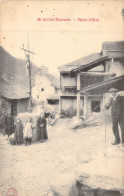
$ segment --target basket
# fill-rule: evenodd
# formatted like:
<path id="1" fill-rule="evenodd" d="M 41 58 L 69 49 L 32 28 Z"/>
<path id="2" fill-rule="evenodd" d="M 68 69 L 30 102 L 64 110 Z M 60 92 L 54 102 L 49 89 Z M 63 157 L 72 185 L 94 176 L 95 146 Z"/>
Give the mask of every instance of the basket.
<path id="1" fill-rule="evenodd" d="M 13 139 L 15 138 L 10 138 L 10 143 L 11 145 L 15 145 L 16 143 L 17 142 Z"/>

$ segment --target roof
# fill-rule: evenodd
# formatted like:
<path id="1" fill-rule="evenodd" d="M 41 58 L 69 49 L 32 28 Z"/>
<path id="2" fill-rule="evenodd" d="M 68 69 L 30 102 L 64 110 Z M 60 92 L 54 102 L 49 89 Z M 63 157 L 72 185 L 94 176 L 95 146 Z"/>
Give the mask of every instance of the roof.
<path id="1" fill-rule="evenodd" d="M 0 46 L 0 83 L 4 84 L 7 83 L 10 85 L 11 84 L 17 84 L 23 86 L 23 88 L 28 87 L 29 85 L 29 78 L 27 72 L 26 66 L 26 62 L 25 59 L 21 59 L 14 57 L 7 52 L 4 48 Z M 31 61 L 32 71 L 32 87 L 34 84 L 35 80 L 35 76 L 37 72 L 37 68 Z M 22 52 L 23 54 L 23 51 Z"/>
<path id="2" fill-rule="evenodd" d="M 26 64 L 25 60 L 17 58 L 16 58 L 11 55 L 1 46 L 0 47 L 0 96 L 9 99 L 20 99 L 29 98 L 29 93 L 26 92 L 29 92 L 29 78 L 26 69 Z M 34 83 L 34 77 L 37 72 L 37 68 L 31 61 L 32 67 L 32 87 Z"/>
<path id="3" fill-rule="evenodd" d="M 93 53 L 89 55 L 84 57 L 71 62 L 59 67 L 60 72 L 71 72 L 71 71 L 81 67 L 83 67 L 95 62 L 101 60 L 105 58 L 107 58 L 107 56 L 102 54 L 103 53 Z"/>
<path id="4" fill-rule="evenodd" d="M 82 89 L 79 91 L 77 92 L 88 92 L 92 94 L 98 94 L 102 93 L 100 94 L 106 93 L 112 88 L 116 88 L 120 90 L 124 90 L 124 86 L 121 84 L 124 84 L 124 75 L 122 75 L 120 76 L 111 78 L 111 79 L 106 80 L 102 82 L 97 83 L 93 85 L 91 85 Z"/>
<path id="5" fill-rule="evenodd" d="M 7 99 L 12 99 L 10 100 L 15 99 L 20 99 L 29 98 L 29 93 L 28 92 L 29 90 L 24 89 L 20 86 L 11 86 L 3 84 L 1 84 L 0 87 L 0 92 L 1 96 Z"/>
<path id="6" fill-rule="evenodd" d="M 59 67 L 59 71 L 62 72 L 68 72 L 75 71 L 79 69 L 80 71 L 80 68 L 84 71 L 84 69 L 86 69 L 85 72 L 89 70 L 87 69 L 86 68 L 86 67 L 88 68 L 88 66 L 91 65 L 91 67 L 89 67 L 91 70 L 91 68 L 94 63 L 99 62 L 106 59 L 111 58 L 124 58 L 124 41 L 106 41 L 108 42 L 103 42 L 102 47 L 102 52 L 100 53 L 93 53 L 89 55 L 84 57 L 71 62 L 66 64 Z M 96 66 L 98 65 L 97 63 Z"/>

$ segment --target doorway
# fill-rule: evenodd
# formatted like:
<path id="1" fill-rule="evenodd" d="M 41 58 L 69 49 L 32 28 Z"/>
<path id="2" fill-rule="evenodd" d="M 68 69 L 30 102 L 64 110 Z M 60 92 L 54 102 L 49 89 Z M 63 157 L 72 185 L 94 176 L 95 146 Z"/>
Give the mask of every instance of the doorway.
<path id="1" fill-rule="evenodd" d="M 17 115 L 17 101 L 15 100 L 14 99 L 11 103 L 11 113 L 13 117 L 14 120 L 14 122 Z"/>

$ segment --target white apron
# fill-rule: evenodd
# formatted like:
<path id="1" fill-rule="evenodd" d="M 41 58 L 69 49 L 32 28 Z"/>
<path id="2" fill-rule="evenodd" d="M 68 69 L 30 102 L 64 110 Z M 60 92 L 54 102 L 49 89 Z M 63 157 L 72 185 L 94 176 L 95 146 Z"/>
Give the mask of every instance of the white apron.
<path id="1" fill-rule="evenodd" d="M 24 130 L 24 138 L 32 138 L 32 124 L 29 122 L 27 122 L 25 127 Z"/>

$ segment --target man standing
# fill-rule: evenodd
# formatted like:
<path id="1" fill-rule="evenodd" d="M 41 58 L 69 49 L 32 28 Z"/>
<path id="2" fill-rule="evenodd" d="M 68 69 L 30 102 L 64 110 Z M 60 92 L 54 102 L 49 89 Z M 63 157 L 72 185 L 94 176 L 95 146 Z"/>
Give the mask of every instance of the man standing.
<path id="1" fill-rule="evenodd" d="M 113 88 L 109 90 L 109 93 L 111 93 L 111 97 L 109 103 L 105 105 L 105 109 L 109 109 L 111 107 L 112 124 L 112 128 L 115 139 L 115 141 L 111 144 L 115 145 L 117 145 L 121 142 L 118 128 L 118 125 L 120 125 L 121 132 L 122 138 L 122 144 L 124 147 L 124 110 L 123 97 L 122 97 L 116 93 L 120 90 Z"/>

